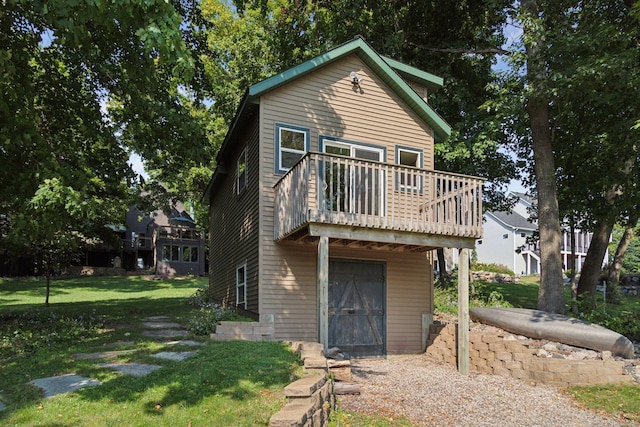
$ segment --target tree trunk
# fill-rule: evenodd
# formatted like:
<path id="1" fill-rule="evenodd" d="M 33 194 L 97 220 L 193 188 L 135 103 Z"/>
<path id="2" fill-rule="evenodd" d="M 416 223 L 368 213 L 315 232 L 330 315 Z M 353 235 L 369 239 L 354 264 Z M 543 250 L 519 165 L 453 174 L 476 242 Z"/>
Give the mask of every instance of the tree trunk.
<path id="1" fill-rule="evenodd" d="M 562 235 L 559 216 L 554 157 L 549 119 L 549 102 L 545 89 L 547 77 L 546 62 L 540 48 L 546 44 L 534 24 L 528 23 L 523 27 L 527 62 L 527 76 L 530 88 L 526 107 L 530 122 L 538 204 L 537 208 L 540 239 L 540 253 L 541 275 L 537 309 L 555 313 L 564 313 L 565 307 L 562 271 L 562 259 L 560 249 Z M 532 21 L 536 21 L 539 13 L 537 4 L 534 0 L 522 0 L 521 5 Z"/>
<path id="2" fill-rule="evenodd" d="M 620 274 L 623 260 L 634 233 L 635 226 L 637 223 L 637 218 L 630 218 L 627 226 L 617 246 L 613 261 L 609 267 L 607 281 L 607 290 L 608 300 L 614 304 L 620 304 L 621 298 L 619 286 Z"/>
<path id="3" fill-rule="evenodd" d="M 578 285 L 578 298 L 590 301 L 591 306 L 595 308 L 595 300 L 596 290 L 602 268 L 604 256 L 607 250 L 610 236 L 613 227 L 610 223 L 603 221 L 599 221 L 594 232 L 585 260 Z"/>

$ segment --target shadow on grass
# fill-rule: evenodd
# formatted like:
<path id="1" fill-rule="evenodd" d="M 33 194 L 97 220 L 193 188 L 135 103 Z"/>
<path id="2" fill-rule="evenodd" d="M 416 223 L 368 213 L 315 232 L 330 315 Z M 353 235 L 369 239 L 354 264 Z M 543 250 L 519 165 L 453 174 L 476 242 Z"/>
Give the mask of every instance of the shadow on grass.
<path id="1" fill-rule="evenodd" d="M 163 368 L 141 378 L 122 375 L 104 382 L 101 386 L 79 390 L 77 393 L 84 399 L 97 402 L 107 400 L 119 403 L 140 402 L 147 414 L 156 414 L 160 411 L 173 405 L 196 406 L 209 396 L 216 396 L 220 399 L 227 399 L 231 405 L 258 397 L 263 390 L 276 386 L 283 387 L 289 384 L 297 366 L 298 357 L 284 343 L 268 342 L 212 342 L 200 348 L 197 354 L 181 362 L 163 362 Z M 152 389 L 164 390 L 163 396 L 159 399 L 149 400 L 153 393 L 145 394 Z"/>

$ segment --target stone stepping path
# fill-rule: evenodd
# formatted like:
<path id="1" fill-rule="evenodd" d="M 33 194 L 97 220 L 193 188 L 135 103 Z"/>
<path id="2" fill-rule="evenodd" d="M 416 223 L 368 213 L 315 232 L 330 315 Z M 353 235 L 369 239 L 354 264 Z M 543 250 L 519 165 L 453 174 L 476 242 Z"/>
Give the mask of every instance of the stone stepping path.
<path id="1" fill-rule="evenodd" d="M 188 340 L 179 340 L 175 341 L 172 341 L 164 342 L 163 345 L 168 346 L 184 345 L 185 346 L 201 346 L 205 344 L 203 343 L 198 341 Z"/>
<path id="2" fill-rule="evenodd" d="M 150 322 L 144 322 L 143 325 L 145 328 L 154 329 L 180 329 L 181 325 L 177 323 L 171 322 L 165 322 L 154 321 Z"/>
<path id="3" fill-rule="evenodd" d="M 197 353 L 196 351 L 187 351 L 183 352 L 162 352 L 155 354 L 151 355 L 152 357 L 160 359 L 175 361 L 182 361 L 190 357 L 191 357 Z"/>
<path id="4" fill-rule="evenodd" d="M 33 380 L 29 383 L 44 390 L 45 398 L 50 398 L 57 395 L 66 393 L 81 388 L 100 385 L 101 382 L 90 378 L 86 378 L 75 374 L 68 374 L 64 375 Z"/>
<path id="5" fill-rule="evenodd" d="M 148 330 L 142 331 L 143 336 L 151 338 L 175 338 L 184 337 L 189 335 L 188 331 L 182 328 L 180 324 L 171 321 L 171 318 L 167 316 L 152 316 L 143 319 L 143 326 Z"/>
<path id="6" fill-rule="evenodd" d="M 184 337 L 188 335 L 188 330 L 178 330 L 164 329 L 162 330 L 147 330 L 142 332 L 142 336 L 153 338 L 175 338 Z"/>
<path id="7" fill-rule="evenodd" d="M 108 351 L 101 352 L 91 353 L 80 353 L 72 355 L 73 358 L 78 359 L 92 359 L 113 358 L 121 355 L 125 355 L 134 353 L 139 350 L 134 349 L 130 350 Z"/>
<path id="8" fill-rule="evenodd" d="M 58 376 L 33 380 L 29 383 L 44 390 L 45 399 L 61 394 L 76 390 L 81 388 L 100 385 L 101 381 L 72 374 L 67 374 Z M 154 316 L 143 319 L 143 336 L 154 338 L 181 338 L 189 335 L 188 331 L 182 328 L 180 324 L 171 321 L 169 316 Z M 98 367 L 114 370 L 122 374 L 138 377 L 143 377 L 163 367 L 159 365 L 136 363 L 115 363 L 98 363 Z M 79 353 L 71 356 L 76 359 L 86 359 L 93 360 L 114 358 L 123 355 L 135 353 L 137 349 L 129 350 L 111 350 L 89 353 Z M 198 350 L 178 352 L 174 351 L 167 351 L 150 355 L 155 358 L 179 362 L 191 357 L 196 354 Z M 189 346 L 193 347 L 205 345 L 204 343 L 192 340 L 178 340 L 162 342 L 163 346 Z M 114 348 L 125 346 L 134 345 L 135 341 L 119 341 L 104 345 L 105 348 Z M 6 405 L 0 401 L 0 411 L 6 410 Z"/>
<path id="9" fill-rule="evenodd" d="M 122 374 L 131 375 L 137 377 L 143 377 L 149 374 L 158 369 L 162 368 L 162 366 L 137 363 L 102 363 L 97 366 L 104 368 L 112 369 Z"/>

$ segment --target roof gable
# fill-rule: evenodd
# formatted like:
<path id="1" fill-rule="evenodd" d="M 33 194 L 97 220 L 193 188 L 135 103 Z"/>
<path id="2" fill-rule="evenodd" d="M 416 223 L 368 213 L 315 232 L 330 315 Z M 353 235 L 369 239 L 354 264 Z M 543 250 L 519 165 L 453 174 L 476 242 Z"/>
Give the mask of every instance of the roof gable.
<path id="1" fill-rule="evenodd" d="M 451 134 L 451 127 L 431 106 L 416 93 L 403 78 L 422 84 L 431 91 L 443 85 L 443 80 L 436 76 L 392 59 L 384 57 L 377 53 L 360 35 L 356 38 L 322 54 L 264 80 L 254 84 L 247 89 L 234 118 L 216 157 L 217 167 L 203 195 L 202 200 L 208 199 L 212 188 L 217 180 L 223 175 L 227 173 L 224 165 L 224 161 L 237 132 L 241 132 L 256 112 L 261 96 L 284 85 L 313 72 L 326 65 L 352 54 L 356 55 L 386 84 L 410 107 L 418 116 L 422 120 L 433 129 L 435 140 L 443 140 Z"/>
<path id="2" fill-rule="evenodd" d="M 526 218 L 519 214 L 515 212 L 510 212 L 494 211 L 492 212 L 487 212 L 485 216 L 492 218 L 498 222 L 514 230 L 533 231 L 537 230 L 537 226 Z"/>
<path id="3" fill-rule="evenodd" d="M 250 102 L 259 102 L 259 97 L 266 93 L 316 70 L 326 65 L 351 54 L 355 54 L 368 66 L 423 120 L 433 129 L 437 140 L 445 139 L 451 132 L 451 126 L 441 117 L 406 83 L 401 76 L 424 85 L 432 90 L 442 85 L 443 80 L 436 76 L 392 59 L 381 56 L 359 36 L 327 52 L 255 84 L 250 87 L 247 94 Z"/>

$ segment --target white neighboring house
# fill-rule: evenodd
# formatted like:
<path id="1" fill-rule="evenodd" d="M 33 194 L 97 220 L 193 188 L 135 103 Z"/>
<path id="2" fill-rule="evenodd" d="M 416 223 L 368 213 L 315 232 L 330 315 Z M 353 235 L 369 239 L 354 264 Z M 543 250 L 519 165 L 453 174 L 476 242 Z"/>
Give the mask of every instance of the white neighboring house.
<path id="1" fill-rule="evenodd" d="M 530 238 L 537 229 L 537 222 L 529 220 L 534 200 L 530 197 L 522 193 L 511 192 L 511 195 L 516 196 L 518 200 L 510 212 L 487 212 L 484 216 L 484 231 L 483 238 L 477 241 L 476 249 L 477 261 L 481 263 L 492 263 L 504 265 L 519 275 L 540 275 L 540 253 L 538 240 L 532 242 Z M 576 272 L 581 270 L 593 234 L 575 229 L 576 247 Z M 569 230 L 564 230 L 561 248 L 564 269 L 571 269 L 571 250 Z"/>

